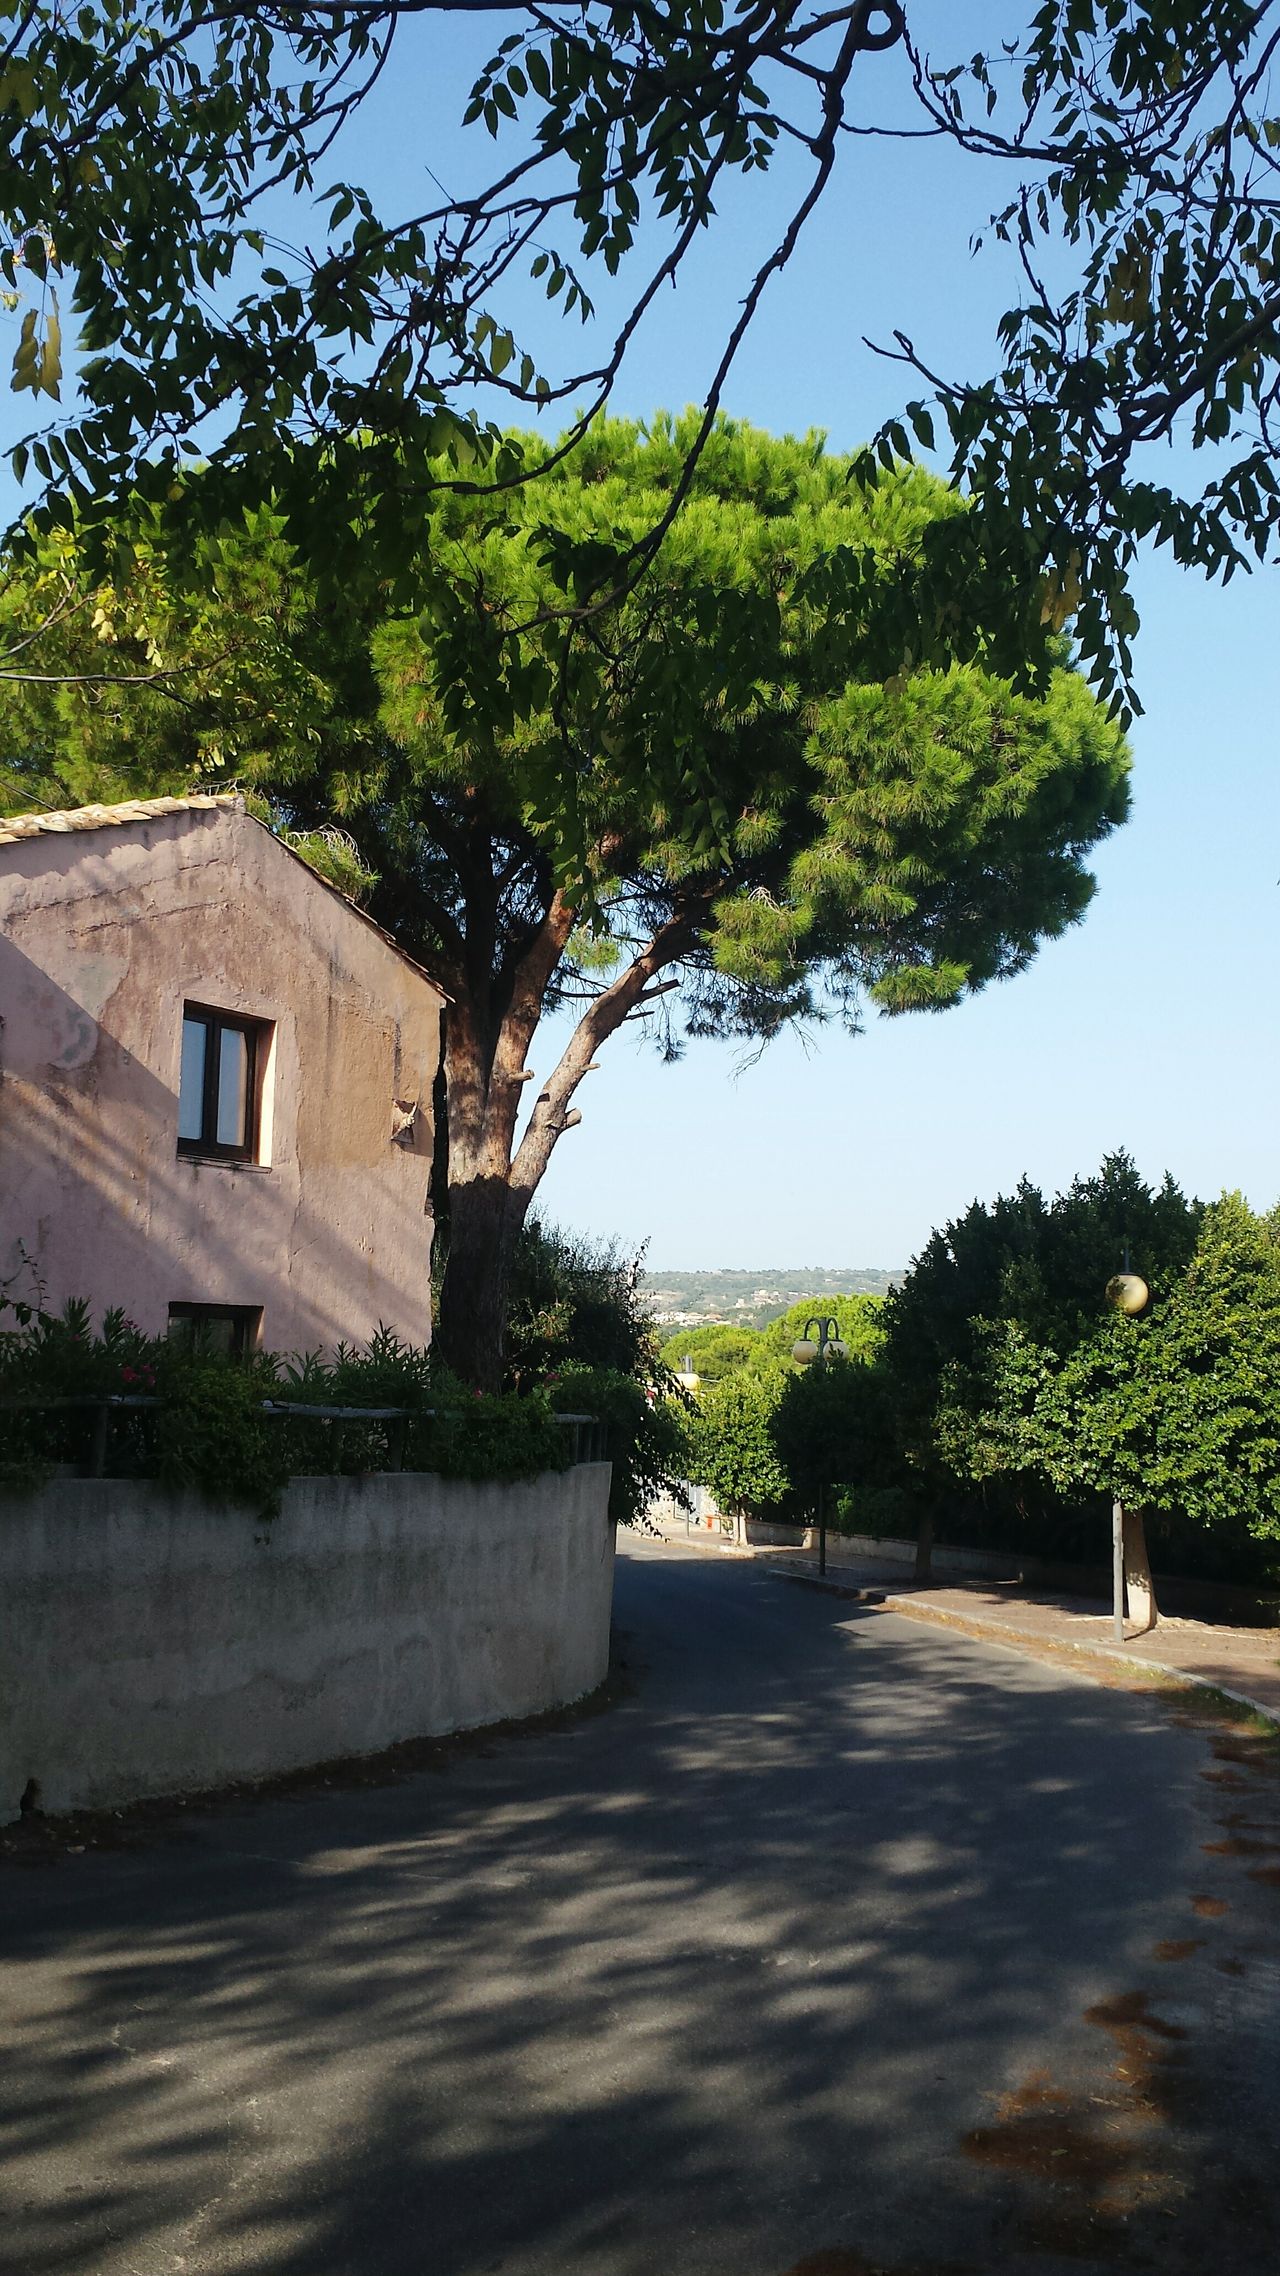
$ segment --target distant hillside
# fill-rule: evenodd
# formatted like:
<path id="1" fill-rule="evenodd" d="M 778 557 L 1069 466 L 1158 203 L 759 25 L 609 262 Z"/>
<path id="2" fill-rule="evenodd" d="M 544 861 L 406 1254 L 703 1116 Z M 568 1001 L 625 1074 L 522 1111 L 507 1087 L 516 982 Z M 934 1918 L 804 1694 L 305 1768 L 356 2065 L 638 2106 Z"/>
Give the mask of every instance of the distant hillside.
<path id="1" fill-rule="evenodd" d="M 883 1295 L 903 1277 L 901 1269 L 806 1267 L 802 1268 L 685 1272 L 656 1270 L 644 1275 L 644 1292 L 657 1322 L 674 1326 L 692 1326 L 721 1321 L 760 1328 L 798 1302 L 842 1294 L 869 1293 Z"/>

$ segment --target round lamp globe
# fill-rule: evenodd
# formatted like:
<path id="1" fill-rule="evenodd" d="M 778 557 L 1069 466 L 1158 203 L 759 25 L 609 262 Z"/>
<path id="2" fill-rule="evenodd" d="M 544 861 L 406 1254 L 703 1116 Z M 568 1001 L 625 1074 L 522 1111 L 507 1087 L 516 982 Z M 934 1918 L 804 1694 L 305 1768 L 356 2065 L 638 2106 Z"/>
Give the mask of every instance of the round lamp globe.
<path id="1" fill-rule="evenodd" d="M 1136 1316 L 1144 1310 L 1150 1299 L 1150 1291 L 1147 1283 L 1139 1275 L 1126 1272 L 1113 1276 L 1106 1286 L 1105 1294 L 1108 1302 L 1116 1309 L 1127 1316 Z"/>

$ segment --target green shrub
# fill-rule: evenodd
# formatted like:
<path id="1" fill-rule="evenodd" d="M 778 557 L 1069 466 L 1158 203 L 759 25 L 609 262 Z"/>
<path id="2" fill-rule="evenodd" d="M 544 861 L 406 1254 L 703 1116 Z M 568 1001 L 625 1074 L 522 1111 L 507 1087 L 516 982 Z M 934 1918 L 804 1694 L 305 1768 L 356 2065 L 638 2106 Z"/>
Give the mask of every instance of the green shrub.
<path id="1" fill-rule="evenodd" d="M 686 1403 L 664 1369 L 658 1383 L 646 1385 L 616 1369 L 570 1365 L 550 1388 L 554 1404 L 560 1413 L 590 1413 L 605 1425 L 607 1454 L 613 1465 L 609 1513 L 618 1523 L 640 1524 L 648 1504 L 662 1491 L 681 1494 L 679 1479 L 686 1452 Z"/>
<path id="2" fill-rule="evenodd" d="M 164 1402 L 154 1417 L 153 1474 L 172 1487 L 197 1489 L 208 1497 L 251 1507 L 265 1517 L 275 1514 L 292 1467 L 281 1427 L 264 1412 L 263 1401 L 275 1388 L 269 1366 L 245 1365 L 196 1353 L 161 1367 L 159 1388 Z"/>
<path id="3" fill-rule="evenodd" d="M 156 1405 L 111 1409 L 107 1462 L 109 1474 L 150 1476 L 272 1515 L 290 1475 L 366 1474 L 402 1458 L 405 1468 L 476 1481 L 526 1478 L 567 1467 L 573 1452 L 571 1434 L 557 1421 L 547 1391 L 484 1396 L 431 1367 L 430 1354 L 381 1327 L 363 1352 L 340 1346 L 331 1360 L 318 1353 L 234 1358 L 162 1338 L 148 1338 L 118 1310 L 109 1311 L 95 1335 L 87 1306 L 77 1299 L 56 1316 L 36 1311 L 0 1338 L 0 1406 L 5 1406 L 0 1484 L 16 1491 L 38 1485 L 58 1463 L 88 1466 L 95 1420 L 92 1409 L 14 1403 L 136 1396 Z M 286 1411 L 313 1406 L 409 1409 L 403 1421 L 320 1418 Z"/>
<path id="4" fill-rule="evenodd" d="M 791 1481 L 777 1453 L 773 1432 L 778 1409 L 791 1377 L 780 1365 L 769 1371 L 739 1370 L 699 1396 L 688 1415 L 688 1477 L 709 1487 L 721 1509 L 731 1515 L 757 1516 L 783 1508 L 791 1492 Z"/>
<path id="5" fill-rule="evenodd" d="M 446 1378 L 435 1388 L 436 1412 L 427 1425 L 422 1466 L 443 1477 L 476 1480 L 518 1480 L 568 1468 L 572 1453 L 571 1435 L 556 1421 L 549 1396 L 543 1392 L 484 1395 Z"/>
<path id="6" fill-rule="evenodd" d="M 616 1244 L 592 1241 L 532 1218 L 522 1230 L 516 1245 L 506 1339 L 507 1371 L 513 1389 L 528 1389 L 569 1367 L 607 1370 L 643 1383 L 658 1364 L 658 1340 L 641 1292 L 641 1255 L 625 1255 Z"/>
<path id="7" fill-rule="evenodd" d="M 920 1499 L 901 1487 L 856 1486 L 845 1490 L 836 1497 L 837 1529 L 843 1535 L 856 1535 L 877 1539 L 916 1539 L 926 1507 Z"/>
<path id="8" fill-rule="evenodd" d="M 608 1456 L 614 1466 L 609 1511 L 619 1523 L 642 1524 L 646 1505 L 663 1490 L 681 1498 L 685 1451 L 682 1401 L 674 1378 L 659 1356 L 657 1335 L 641 1294 L 640 1255 L 626 1256 L 615 1245 L 595 1243 L 534 1220 L 523 1230 L 517 1247 L 507 1341 L 509 1379 L 517 1390 L 545 1389 L 559 1413 L 589 1413 L 605 1424 Z"/>
<path id="9" fill-rule="evenodd" d="M 100 1333 L 94 1334 L 88 1304 L 73 1298 L 58 1315 L 13 1306 L 20 1325 L 0 1336 L 0 1396 L 38 1395 L 53 1398 L 154 1387 L 157 1353 L 169 1348 L 145 1336 L 118 1307 L 106 1312 Z"/>

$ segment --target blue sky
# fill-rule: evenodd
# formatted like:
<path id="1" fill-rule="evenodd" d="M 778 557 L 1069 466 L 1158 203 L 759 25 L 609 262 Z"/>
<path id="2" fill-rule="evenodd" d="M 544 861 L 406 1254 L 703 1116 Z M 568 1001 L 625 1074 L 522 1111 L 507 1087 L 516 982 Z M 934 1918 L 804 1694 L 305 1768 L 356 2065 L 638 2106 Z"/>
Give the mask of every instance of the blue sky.
<path id="1" fill-rule="evenodd" d="M 943 1016 L 871 1022 L 852 1042 L 835 1029 L 779 1043 L 746 1069 L 738 1047 L 699 1043 L 673 1068 L 622 1035 L 578 1096 L 584 1121 L 561 1141 L 543 1189 L 544 1210 L 561 1222 L 649 1246 L 656 1266 L 902 1265 L 940 1221 L 1028 1175 L 1052 1191 L 1123 1145 L 1152 1178 L 1166 1170 L 1202 1195 L 1238 1185 L 1257 1206 L 1280 1195 L 1280 1106 L 1275 1027 L 1280 816 L 1275 749 L 1280 680 L 1273 572 L 1213 589 L 1159 557 L 1142 566 L 1133 820 L 1096 858 L 1099 893 L 1083 926 L 1044 951 L 1031 972 Z M 931 144 L 852 142 L 791 267 L 773 286 L 725 393 L 730 411 L 775 430 L 824 427 L 838 450 L 853 447 L 914 388 L 860 344 L 903 327 L 942 369 L 985 371 L 1008 277 L 997 254 L 970 260 L 967 240 L 1007 188 L 997 171 Z M 775 181 L 728 193 L 718 227 L 657 309 L 626 370 L 614 407 L 637 415 L 699 399 L 794 167 Z M 420 198 L 426 163 L 456 192 L 489 151 L 455 129 L 475 56 L 495 38 L 491 19 L 448 32 L 419 26 L 341 170 L 364 180 L 388 211 Z M 900 102 L 899 58 L 868 59 L 867 104 Z M 552 321 L 534 300 L 513 303 L 508 318 L 554 348 Z M 989 9 L 965 7 L 961 53 Z M 556 1038 L 547 1033 L 531 1062 L 545 1074 Z"/>

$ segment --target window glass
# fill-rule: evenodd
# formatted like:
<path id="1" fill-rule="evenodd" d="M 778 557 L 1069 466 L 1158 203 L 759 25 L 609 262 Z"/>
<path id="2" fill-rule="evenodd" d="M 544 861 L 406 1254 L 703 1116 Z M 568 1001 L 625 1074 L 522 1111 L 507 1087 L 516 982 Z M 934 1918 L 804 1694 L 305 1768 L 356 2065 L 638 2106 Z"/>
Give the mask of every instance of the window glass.
<path id="1" fill-rule="evenodd" d="M 216 1140 L 221 1145 L 242 1146 L 246 1143 L 250 1073 L 249 1038 L 242 1029 L 223 1026 L 217 1039 L 219 1048 Z"/>
<path id="2" fill-rule="evenodd" d="M 261 1328 L 262 1312 L 260 1307 L 233 1306 L 227 1307 L 190 1303 L 172 1303 L 169 1307 L 168 1332 L 170 1339 L 193 1351 L 237 1357 L 251 1353 L 256 1346 Z"/>
<path id="3" fill-rule="evenodd" d="M 208 1031 L 205 1021 L 184 1016 L 182 1031 L 181 1070 L 178 1115 L 178 1135 L 180 1139 L 198 1141 L 202 1135 L 203 1124 L 205 1071 Z"/>
<path id="4" fill-rule="evenodd" d="M 178 1109 L 177 1151 L 211 1160 L 254 1161 L 257 1155 L 260 1096 L 271 1029 L 268 1023 L 196 1004 L 184 1005 Z"/>

